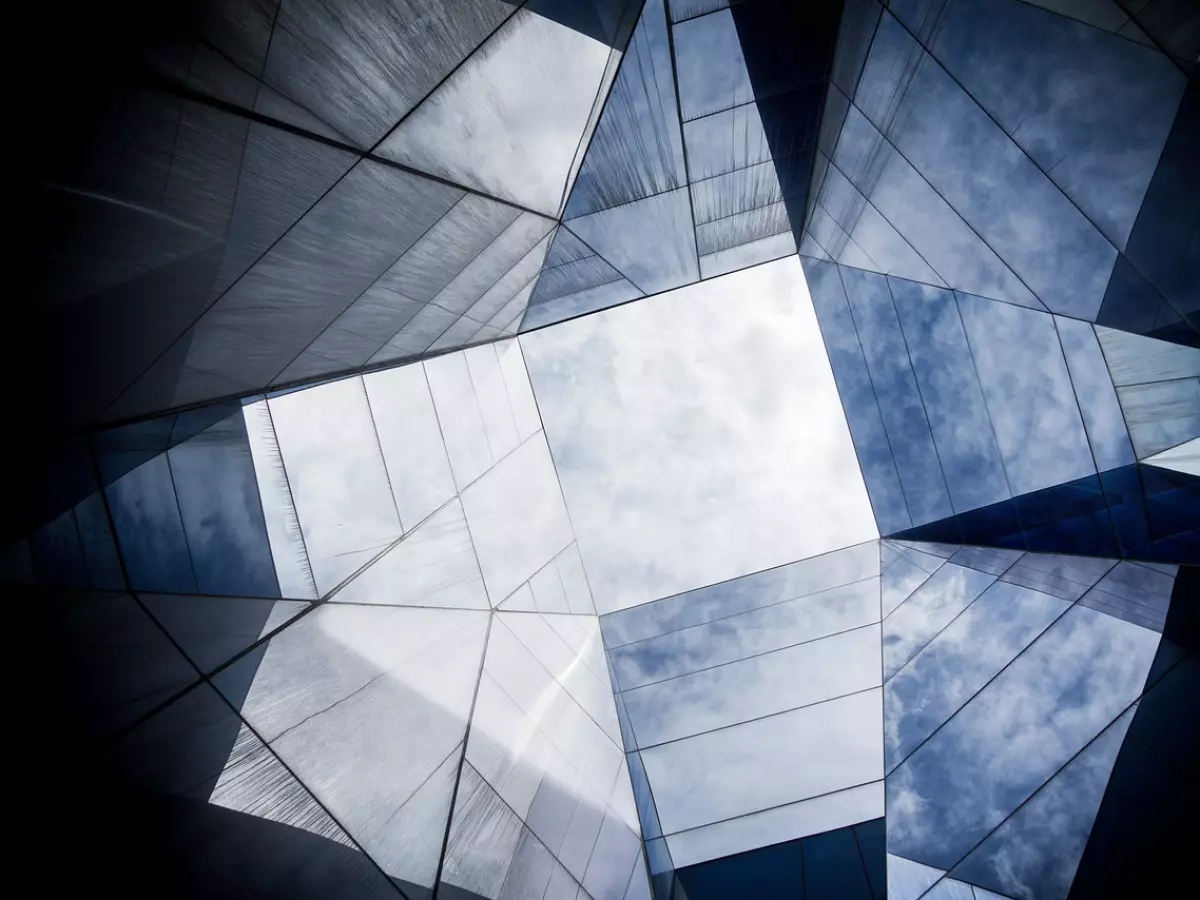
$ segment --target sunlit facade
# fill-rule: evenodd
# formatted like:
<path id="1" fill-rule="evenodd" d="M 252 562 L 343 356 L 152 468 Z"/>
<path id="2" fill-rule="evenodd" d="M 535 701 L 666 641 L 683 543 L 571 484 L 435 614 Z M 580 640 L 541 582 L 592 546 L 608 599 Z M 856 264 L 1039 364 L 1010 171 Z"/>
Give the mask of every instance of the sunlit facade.
<path id="1" fill-rule="evenodd" d="M 86 838 L 62 883 L 155 897 L 388 898 L 392 900 L 1075 900 L 1187 894 L 1190 823 L 1200 794 L 1200 255 L 1200 10 L 1183 0 L 197 0 L 178 11 L 93 11 L 63 38 L 82 88 L 72 121 L 51 127 L 34 189 L 39 217 L 29 344 L 43 348 L 24 373 L 33 451 L 0 543 L 0 578 L 45 671 L 32 674 L 36 735 L 72 760 L 35 763 L 33 830 L 67 817 Z"/>

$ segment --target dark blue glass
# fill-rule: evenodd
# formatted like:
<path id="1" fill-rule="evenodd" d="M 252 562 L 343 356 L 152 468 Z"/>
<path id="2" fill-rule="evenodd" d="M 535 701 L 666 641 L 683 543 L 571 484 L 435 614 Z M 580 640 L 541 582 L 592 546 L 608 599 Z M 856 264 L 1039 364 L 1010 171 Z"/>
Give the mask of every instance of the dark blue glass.
<path id="1" fill-rule="evenodd" d="M 921 524 L 947 516 L 953 512 L 922 400 L 886 277 L 843 267 L 840 272 L 882 416 L 888 439 L 914 524 Z"/>
<path id="2" fill-rule="evenodd" d="M 805 868 L 799 841 L 792 841 L 688 867 L 677 872 L 678 884 L 685 890 L 688 900 L 727 900 L 731 897 L 750 896 L 764 900 L 804 900 L 806 895 L 804 886 Z"/>
<path id="3" fill-rule="evenodd" d="M 804 259 L 804 267 L 816 313 L 879 529 L 885 535 L 908 528 L 912 523 L 879 408 L 837 266 L 830 263 Z"/>

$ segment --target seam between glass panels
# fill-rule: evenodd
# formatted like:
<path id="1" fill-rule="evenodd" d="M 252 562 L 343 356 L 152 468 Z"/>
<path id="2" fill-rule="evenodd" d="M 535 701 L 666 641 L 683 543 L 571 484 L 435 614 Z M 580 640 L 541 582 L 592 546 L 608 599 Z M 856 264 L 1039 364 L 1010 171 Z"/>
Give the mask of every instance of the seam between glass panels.
<path id="1" fill-rule="evenodd" d="M 1073 762 L 1095 743 L 1110 728 L 1124 715 L 1139 704 L 1146 695 L 1147 691 L 1143 691 L 1127 704 L 1078 750 L 1048 776 L 1023 800 L 994 827 L 972 846 L 947 869 L 943 873 L 920 897 L 924 898 L 942 881 L 950 877 L 952 872 L 968 858 L 973 852 L 979 848 L 1006 823 L 1010 820 Z M 1163 673 L 1164 677 L 1184 660 L 1185 656 L 1178 660 Z M 1105 782 L 1105 794 L 1109 783 Z M 1131 716 L 1130 727 L 1133 724 Z M 1089 828 L 1089 839 L 1091 833 Z M 1139 740 L 1144 746 L 1144 742 Z"/>
<path id="2" fill-rule="evenodd" d="M 675 628 L 652 635 L 618 644 L 606 645 L 606 649 L 611 652 L 626 647 L 658 639 L 667 636 L 761 610 L 770 608 L 801 599 L 810 598 L 882 577 L 881 575 L 869 575 L 862 578 L 829 587 L 792 596 L 766 604 L 735 612 Z M 626 609 L 636 609 L 664 600 L 693 593 L 693 591 L 688 591 L 681 594 L 675 594 L 659 600 Z M 701 591 L 727 583 L 727 581 L 695 589 L 695 591 Z M 619 610 L 604 616 L 617 616 L 628 610 Z M 787 563 L 774 569 L 780 569 L 797 563 Z M 830 553 L 842 552 L 838 550 Z M 762 572 L 773 571 L 769 569 Z M 753 575 L 761 573 L 749 573 Z"/>
<path id="3" fill-rule="evenodd" d="M 696 233 L 697 226 L 694 201 L 691 188 L 690 162 L 689 163 L 682 110 L 682 100 L 679 83 L 674 29 L 676 25 L 671 22 L 667 3 L 664 1 L 664 16 L 666 23 L 671 72 L 675 96 L 681 151 L 684 167 L 684 176 L 692 225 L 693 248 L 695 256 L 697 279 L 700 275 L 698 237 Z"/>
<path id="4" fill-rule="evenodd" d="M 768 812 L 783 809 L 810 801 L 832 796 L 852 790 L 877 784 L 883 785 L 885 779 L 881 777 L 867 781 L 849 785 L 809 796 L 797 800 L 793 800 L 749 812 L 727 817 L 677 830 L 664 835 L 664 838 L 688 833 L 708 828 L 712 826 L 726 823 Z M 801 841 L 808 837 L 815 836 L 828 832 L 818 832 L 791 840 Z"/>
<path id="5" fill-rule="evenodd" d="M 581 710 L 600 732 L 606 736 L 616 749 L 623 751 L 623 747 L 613 741 L 605 728 L 595 719 L 590 711 L 584 707 L 581 703 L 554 672 L 549 669 L 546 665 L 538 656 L 522 639 L 518 634 L 501 621 L 501 625 L 529 656 L 537 665 L 541 670 L 547 674 L 564 694 L 568 700 Z M 595 673 L 583 663 L 582 655 L 576 655 L 579 665 L 583 667 L 595 677 Z M 520 708 L 520 706 L 497 681 L 493 678 L 498 687 Z M 576 652 L 562 642 L 564 647 L 574 656 Z M 555 632 L 555 636 L 561 643 L 561 637 L 560 639 Z M 615 714 L 615 696 L 614 698 L 614 716 Z M 601 681 L 601 687 L 605 686 Z M 529 715 L 522 710 L 523 714 Z M 605 801 L 607 804 L 607 797 Z M 549 736 L 545 735 L 549 739 Z"/>
<path id="6" fill-rule="evenodd" d="M 490 637 L 494 615 L 490 609 L 487 613 L 487 623 L 485 627 L 481 656 L 470 707 L 468 711 L 461 744 L 462 753 L 459 758 L 453 786 L 450 795 L 450 800 L 445 831 L 431 890 L 431 900 L 436 900 L 440 892 L 443 871 L 449 843 L 460 788 L 463 769 L 466 764 L 466 755 L 480 687 L 485 671 L 485 666 L 490 643 Z"/>
<path id="7" fill-rule="evenodd" d="M 904 349 L 907 371 L 912 377 L 912 381 L 922 408 L 926 428 L 942 480 L 942 486 L 945 490 L 947 502 L 953 512 L 955 512 L 953 498 L 950 492 L 949 484 L 932 429 L 931 421 L 921 388 L 920 381 L 917 377 L 906 335 L 899 314 L 892 289 L 890 277 L 885 274 L 883 276 L 888 293 L 890 307 L 895 319 L 897 327 Z"/>
<path id="8" fill-rule="evenodd" d="M 955 206 L 932 184 L 921 170 L 909 160 L 890 138 L 884 129 L 880 127 L 858 107 L 854 100 L 843 94 L 849 108 L 853 108 L 879 137 L 880 142 L 887 145 L 942 202 L 950 211 L 974 236 L 979 242 L 1000 264 L 1030 295 L 1041 307 L 1040 311 L 1051 312 L 1039 296 L 1029 286 L 1004 257 L 999 254 L 983 237 L 970 222 L 966 220 Z M 946 286 L 932 285 L 957 292 L 969 293 L 956 287 L 930 264 L 930 269 L 943 278 Z M 852 178 L 843 172 L 848 181 L 869 201 L 868 191 L 862 187 Z M 876 142 L 871 151 L 872 160 L 877 159 L 883 145 Z M 890 219 L 880 211 L 880 214 L 902 238 L 904 233 L 892 223 Z M 1007 300 L 985 297 L 989 299 L 1028 309 L 1029 307 Z M 843 129 L 839 132 L 833 151 L 835 155 L 845 129 L 843 123 Z M 833 157 L 827 157 L 833 163 Z M 874 186 L 870 191 L 873 195 Z M 836 85 L 831 86 L 836 89 Z"/>
<path id="9" fill-rule="evenodd" d="M 829 166 L 835 169 L 846 181 L 863 200 L 866 205 L 871 207 L 881 219 L 891 227 L 893 231 L 914 254 L 924 263 L 928 270 L 942 280 L 943 285 L 929 285 L 944 290 L 954 290 L 948 286 L 950 285 L 944 277 L 891 221 L 878 208 L 865 193 L 841 168 L 836 162 L 822 151 L 818 150 L 818 154 L 824 158 Z M 912 279 L 889 272 L 881 274 L 899 278 L 916 283 L 923 283 Z M 825 212 L 832 220 L 832 216 L 826 208 Z M 818 202 L 814 199 L 814 205 Z M 849 237 L 850 232 L 846 231 Z"/>
<path id="10" fill-rule="evenodd" d="M 375 158 L 373 153 L 401 123 L 452 76 L 469 59 L 497 33 L 525 4 L 523 3 L 493 29 L 476 48 L 461 61 L 423 97 L 377 142 L 365 151 L 359 148 L 342 148 L 358 157 L 266 248 L 220 294 L 204 307 L 185 328 L 117 393 L 113 400 L 104 407 L 105 412 L 114 406 L 175 346 L 196 327 L 203 317 L 276 247 L 303 220 L 364 160 L 370 159 L 457 189 L 480 195 L 512 207 L 525 209 L 510 202 L 489 197 L 478 192 L 391 161 Z M 275 125 L 275 121 L 269 117 L 247 111 L 226 102 L 218 102 L 198 92 L 171 85 L 171 93 L 193 97 L 199 102 L 235 113 L 249 119 Z M 282 129 L 301 136 L 309 137 L 308 133 L 294 127 Z M 326 139 L 317 141 L 333 147 L 337 144 Z M 274 33 L 274 24 L 268 46 Z"/>
<path id="11" fill-rule="evenodd" d="M 703 736 L 778 717 L 802 710 L 841 700 L 874 692 L 880 692 L 882 705 L 882 685 L 872 685 L 872 686 L 851 691 L 823 699 L 750 718 L 717 726 L 693 733 L 636 748 L 639 753 Z"/>
<path id="12" fill-rule="evenodd" d="M 1092 436 L 1075 383 L 1075 378 L 1071 371 L 1071 367 L 1066 354 L 1058 324 L 1052 315 L 1052 323 L 1056 340 L 1071 389 L 1071 395 L 1075 402 L 1075 408 L 1079 417 L 1080 424 L 1084 434 L 1095 474 L 1096 483 L 1108 518 L 1109 529 L 1119 551 L 1120 543 L 1116 528 L 1116 521 L 1100 478 L 1101 468 L 1097 460 Z M 1132 451 L 1132 441 L 1123 409 L 1120 405 L 1118 394 L 1118 407 L 1121 411 L 1122 424 L 1125 426 L 1126 436 Z M 1097 347 L 1101 345 L 1093 327 L 1088 330 L 1096 341 Z M 1105 373 L 1111 382 L 1111 374 L 1105 364 Z M 1113 384 L 1113 391 L 1116 396 L 1116 388 Z"/>
<path id="13" fill-rule="evenodd" d="M 987 689 L 992 683 L 1050 631 L 1064 616 L 1078 606 L 1082 596 L 1077 600 L 1069 602 L 1066 608 L 1051 620 L 1033 639 L 1002 667 L 927 736 L 921 741 L 905 756 L 894 765 L 884 776 L 889 776 L 894 773 L 962 711 L 968 704 Z M 1103 612 L 1099 615 L 1108 615 Z"/>
<path id="14" fill-rule="evenodd" d="M 922 51 L 925 57 L 929 59 L 936 65 L 954 82 L 955 86 L 979 108 L 1007 139 L 1039 172 L 1053 188 L 1067 200 L 1090 226 L 1098 234 L 1112 247 L 1118 256 L 1124 257 L 1124 253 L 1116 244 L 1092 219 L 1080 206 L 1078 202 L 1051 178 L 1048 171 L 1030 155 L 1028 151 L 1008 132 L 992 114 L 941 61 L 919 35 L 897 16 L 891 14 L 890 10 L 885 10 L 885 15 L 890 15 Z M 1182 314 L 1158 289 L 1140 270 L 1131 259 L 1125 257 L 1127 263 L 1140 276 L 1146 284 L 1150 286 L 1165 304 L 1169 307 L 1186 323 Z M 1174 62 L 1174 57 L 1160 49 L 1160 54 Z M 1098 315 L 1103 303 L 1103 296 L 1094 314 Z M 1166 145 L 1165 139 L 1163 145 L 1159 152 L 1160 161 L 1162 152 Z M 946 3 L 942 8 L 943 12 L 950 5 Z M 941 22 L 939 22 L 936 30 L 940 30 Z M 996 254 L 1003 262 L 1004 258 L 997 254 Z M 1175 114 L 1178 116 L 1178 106 Z M 1038 295 L 1031 290 L 1035 297 Z M 1113 33 L 1113 37 L 1120 37 Z M 1007 260 L 1004 265 L 1008 266 Z M 1102 29 L 1095 29 L 1102 32 Z M 1168 141 L 1170 135 L 1168 131 Z M 1145 198 L 1143 194 L 1143 204 Z M 1155 168 L 1157 171 L 1157 162 Z"/>
<path id="15" fill-rule="evenodd" d="M 365 850 L 344 826 L 250 724 L 184 650 L 130 588 L 122 593 L 129 598 L 158 631 L 163 635 L 186 665 L 190 666 L 196 674 L 197 679 L 108 736 L 102 743 L 109 747 L 115 747 L 118 742 L 190 692 L 202 686 L 212 692 L 232 713 L 237 722 L 251 733 L 307 795 L 343 833 L 399 894 L 407 900 L 407 896 L 390 878 L 378 863 Z M 111 508 L 101 486 L 100 493 L 107 520 L 114 537 L 114 550 L 124 579 L 127 585 L 129 581 L 123 553 L 116 539 L 116 532 Z M 307 610 L 270 632 L 271 637 L 317 606 L 311 603 Z M 93 450 L 89 441 L 88 448 L 93 470 L 99 482 L 103 484 Z"/>
<path id="16" fill-rule="evenodd" d="M 839 264 L 834 263 L 849 317 L 851 326 L 854 330 L 859 357 L 862 361 L 863 370 L 867 375 L 875 405 L 875 412 L 885 437 L 890 461 L 904 503 L 906 516 L 909 521 L 909 527 L 913 527 L 913 518 L 908 502 L 907 493 L 902 482 L 888 430 L 883 421 L 880 403 L 871 372 L 867 362 L 862 340 Z M 864 485 L 866 480 L 864 475 Z"/>
<path id="17" fill-rule="evenodd" d="M 455 209 L 463 202 L 467 195 L 465 193 L 448 206 L 446 210 L 417 237 L 409 244 L 401 250 L 388 266 L 339 311 L 336 316 L 284 365 L 268 383 L 272 383 L 316 344 L 319 339 L 333 328 L 341 317 L 347 312 L 374 287 L 423 239 Z M 406 321 L 405 326 L 421 310 L 417 309 Z M 406 299 L 413 300 L 405 294 L 396 293 Z M 379 349 L 386 345 L 387 340 Z M 369 336 L 357 335 L 365 338 Z M 367 359 L 377 351 L 376 349 Z"/>
<path id="18" fill-rule="evenodd" d="M 631 693 L 643 688 L 675 681 L 700 673 L 714 670 L 802 646 L 819 642 L 826 639 L 839 636 L 874 627 L 880 627 L 881 623 L 875 621 L 842 629 L 792 643 L 742 656 L 738 658 L 693 669 L 673 675 L 619 689 L 621 693 Z"/>

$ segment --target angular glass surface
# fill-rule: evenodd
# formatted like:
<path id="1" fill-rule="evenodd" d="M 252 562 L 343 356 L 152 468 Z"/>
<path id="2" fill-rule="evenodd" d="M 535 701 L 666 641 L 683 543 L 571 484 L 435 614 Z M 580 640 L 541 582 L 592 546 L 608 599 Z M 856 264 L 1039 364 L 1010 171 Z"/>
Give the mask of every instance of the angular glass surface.
<path id="1" fill-rule="evenodd" d="M 791 600 L 773 603 L 747 612 L 716 617 L 712 621 L 610 649 L 609 657 L 620 689 L 626 690 L 791 646 L 804 644 L 829 635 L 858 629 L 879 620 L 878 582 L 872 578 L 844 586 L 822 590 Z M 611 623 L 621 615 L 616 614 L 604 624 L 609 634 L 613 634 Z M 684 596 L 695 599 L 698 591 Z"/>
<path id="2" fill-rule="evenodd" d="M 1038 309 L 1046 308 L 966 220 L 884 136 L 856 105 L 850 105 L 831 160 L 895 228 L 946 284 L 953 288 Z"/>
<path id="3" fill-rule="evenodd" d="M 330 598 L 332 602 L 470 609 L 489 609 L 489 603 L 478 561 L 461 503 L 456 498 L 404 536 L 402 540 L 356 575 Z"/>
<path id="4" fill-rule="evenodd" d="M 892 277 L 888 281 L 939 459 L 954 509 L 960 512 L 997 502 L 1010 496 L 1009 485 L 963 323 L 952 293 Z"/>
<path id="5" fill-rule="evenodd" d="M 680 189 L 627 203 L 569 221 L 565 224 L 642 293 L 658 293 L 695 281 L 699 278 L 696 243 L 688 190 Z"/>
<path id="6" fill-rule="evenodd" d="M 864 785 L 697 828 L 675 833 L 667 838 L 676 867 L 682 867 L 824 832 L 850 824 L 870 820 L 884 814 L 884 793 L 882 781 Z"/>
<path id="7" fill-rule="evenodd" d="M 864 581 L 878 575 L 880 568 L 876 542 L 862 544 L 660 600 L 605 616 L 601 620 L 606 646 L 612 649 L 724 618 L 852 583 Z"/>
<path id="8" fill-rule="evenodd" d="M 649 684 L 623 693 L 623 700 L 640 747 L 643 748 L 877 687 L 881 682 L 879 667 L 879 630 L 873 625 L 844 633 Z"/>
<path id="9" fill-rule="evenodd" d="M 651 748 L 641 753 L 657 803 L 660 820 L 666 834 L 770 808 L 878 780 L 882 774 L 881 691 L 873 690 Z M 705 782 L 707 790 L 697 793 L 695 784 Z M 796 759 L 807 759 L 808 765 L 795 766 Z"/>
<path id="10" fill-rule="evenodd" d="M 1086 608 L 1076 607 L 1064 615 L 936 734 L 887 777 L 889 845 L 906 856 L 943 867 L 953 866 L 1075 753 L 1119 715 L 1139 694 L 1158 645 L 1158 634 Z"/>
<path id="11" fill-rule="evenodd" d="M 192 887 L 222 893 L 231 883 L 263 895 L 316 898 L 344 892 L 370 898 L 397 898 L 397 891 L 352 839 L 262 741 L 235 714 L 210 686 L 203 683 L 123 737 L 111 751 L 115 767 L 134 784 L 152 793 L 157 829 L 182 852 L 171 855 Z"/>
<path id="12" fill-rule="evenodd" d="M 158 623 L 202 672 L 210 672 L 253 644 L 266 634 L 283 625 L 308 608 L 309 604 L 303 601 L 162 594 L 140 594 L 139 599 Z"/>
<path id="13" fill-rule="evenodd" d="M 797 260 L 784 260 L 523 337 L 522 343 L 598 611 L 608 612 L 782 562 L 810 556 L 876 537 L 840 407 Z M 823 509 L 819 532 L 804 509 Z M 681 390 L 696 400 L 679 404 Z"/>
<path id="14" fill-rule="evenodd" d="M 1013 495 L 1020 494 L 1063 483 L 1095 472 L 1095 466 L 1065 362 L 1062 347 L 1051 316 L 984 299 L 958 295 L 958 303 L 977 372 Z"/>
<path id="15" fill-rule="evenodd" d="M 883 621 L 883 661 L 884 677 L 889 678 L 993 583 L 997 577 L 972 569 L 948 563 L 940 568 Z"/>
<path id="16" fill-rule="evenodd" d="M 899 531 L 911 526 L 912 521 L 884 426 L 879 406 L 842 281 L 840 267 L 833 264 L 806 260 L 803 267 L 811 283 L 811 295 L 823 338 L 878 527 L 882 534 Z"/>
<path id="17" fill-rule="evenodd" d="M 588 123 L 588 115 L 599 90 L 611 50 L 608 44 L 538 14 L 541 1 L 517 11 L 485 44 L 430 95 L 379 145 L 380 155 L 549 215 L 556 215 L 562 201 L 572 163 Z"/>
<path id="18" fill-rule="evenodd" d="M 574 536 L 550 456 L 541 433 L 528 439 L 462 493 L 462 504 L 491 602 L 497 604 L 574 540 Z"/>
<path id="19" fill-rule="evenodd" d="M 1098 312 L 1117 251 L 945 70 L 938 66 L 889 13 L 883 14 L 854 101 L 856 105 L 1015 272 L 1051 311 L 1091 320 Z M 1006 202 L 999 208 L 994 202 L 996 185 L 1003 185 Z"/>
<path id="20" fill-rule="evenodd" d="M 1057 15 L 1048 14 L 1025 2 L 1017 6 L 1007 0 L 985 0 L 979 3 L 948 3 L 935 31 L 926 43 L 932 53 L 1015 141 L 1116 245 L 1123 250 L 1167 137 L 1187 79 L 1158 51 Z M 1067 97 L 1054 86 L 1068 81 L 1074 87 Z M 1007 74 L 1003 81 L 994 77 L 999 70 Z M 895 12 L 904 18 L 902 5 Z"/>
<path id="21" fill-rule="evenodd" d="M 486 612 L 327 604 L 279 632 L 262 651 L 246 656 L 213 678 L 218 689 L 240 707 L 243 716 L 385 871 L 396 877 L 431 888 L 438 863 L 439 842 L 450 807 L 455 763 L 459 759 L 483 652 L 488 616 Z"/>
<path id="22" fill-rule="evenodd" d="M 1137 706 L 1124 713 L 1039 790 L 1010 818 L 1003 823 L 952 870 L 952 874 L 1021 900 L 1066 900 L 1117 757 Z"/>
<path id="23" fill-rule="evenodd" d="M 886 767 L 890 772 L 952 715 L 1068 608 L 1068 603 L 1034 590 L 1000 582 L 994 584 L 890 678 L 886 685 L 884 700 Z"/>
<path id="24" fill-rule="evenodd" d="M 694 119 L 753 101 L 755 94 L 732 12 L 725 10 L 673 25 L 680 104 L 684 120 Z"/>
<path id="25" fill-rule="evenodd" d="M 645 4 L 582 165 L 563 216 L 572 218 L 680 187 L 685 183 L 684 160 L 664 0 L 649 0 Z"/>
<path id="26" fill-rule="evenodd" d="M 922 400 L 886 278 L 855 269 L 843 268 L 841 274 L 851 312 L 858 330 L 872 384 L 910 513 L 915 524 L 940 518 L 951 510 L 948 493 Z"/>
<path id="27" fill-rule="evenodd" d="M 887 856 L 887 888 L 889 900 L 918 900 L 945 872 L 890 853 Z"/>
<path id="28" fill-rule="evenodd" d="M 287 479 L 317 588 L 323 595 L 401 536 L 401 525 L 362 378 L 352 378 L 273 398 L 267 401 Z"/>

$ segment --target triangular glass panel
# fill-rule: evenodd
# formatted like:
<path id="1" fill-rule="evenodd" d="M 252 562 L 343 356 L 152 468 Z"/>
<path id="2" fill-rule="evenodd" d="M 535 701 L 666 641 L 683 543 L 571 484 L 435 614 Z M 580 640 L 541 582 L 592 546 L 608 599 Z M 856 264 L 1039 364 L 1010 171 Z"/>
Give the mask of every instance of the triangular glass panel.
<path id="1" fill-rule="evenodd" d="M 421 833 L 438 831 L 436 820 L 448 810 L 453 778 L 450 758 L 459 758 L 478 678 L 488 622 L 487 612 L 330 604 L 314 610 L 214 677 L 213 683 L 390 876 L 431 887 L 441 842 L 417 837 L 413 822 L 423 823 Z"/>
<path id="2" fill-rule="evenodd" d="M 1163 451 L 1148 457 L 1144 460 L 1146 464 L 1200 477 L 1200 437 Z"/>
<path id="3" fill-rule="evenodd" d="M 567 221 L 566 226 L 591 247 L 644 294 L 656 293 L 696 281 L 700 277 L 688 190 L 679 189 L 639 200 Z"/>
<path id="4" fill-rule="evenodd" d="M 956 877 L 1022 900 L 1066 900 L 1121 746 L 1134 715 L 1136 704 L 1108 727 L 951 871 Z"/>
<path id="5" fill-rule="evenodd" d="M 574 218 L 684 186 L 686 180 L 678 110 L 664 0 L 647 0 L 600 118 L 564 212 L 564 218 Z"/>
<path id="6" fill-rule="evenodd" d="M 588 117 L 601 85 L 617 33 L 604 29 L 594 37 L 555 21 L 556 0 L 535 0 L 521 8 L 490 37 L 488 41 L 408 115 L 377 149 L 385 157 L 551 216 L 556 216 L 576 152 L 588 124 Z M 583 7 L 622 8 L 624 0 L 594 0 Z"/>
<path id="7" fill-rule="evenodd" d="M 944 871 L 892 854 L 887 854 L 887 900 L 918 900 L 941 877 L 945 875 Z"/>
<path id="8" fill-rule="evenodd" d="M 1063 613 L 1031 643 L 1027 628 L 1007 629 L 1009 647 L 996 653 L 998 663 L 1013 652 L 1013 643 L 1029 643 L 1026 649 L 993 677 L 981 670 L 971 677 L 986 679 L 973 697 L 887 776 L 888 843 L 893 852 L 942 869 L 956 864 L 1140 696 L 1160 640 L 1157 633 L 1077 604 Z M 1042 600 L 1066 607 L 1067 601 Z M 933 684 L 942 676 L 933 673 Z"/>

